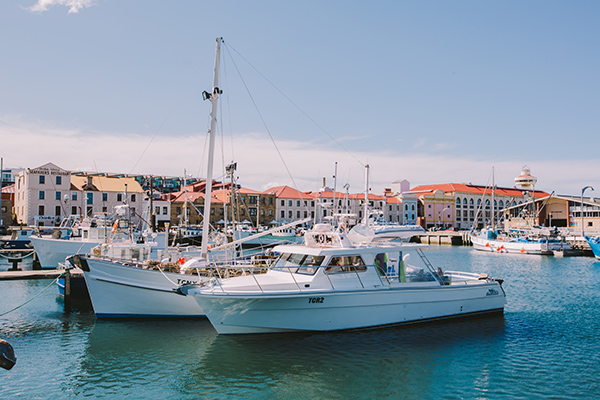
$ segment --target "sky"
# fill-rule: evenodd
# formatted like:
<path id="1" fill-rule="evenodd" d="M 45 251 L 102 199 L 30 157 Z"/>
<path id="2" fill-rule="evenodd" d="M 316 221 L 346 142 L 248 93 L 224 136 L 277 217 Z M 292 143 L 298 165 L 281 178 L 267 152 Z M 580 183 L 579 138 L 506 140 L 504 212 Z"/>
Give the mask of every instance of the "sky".
<path id="1" fill-rule="evenodd" d="M 224 165 L 236 161 L 238 183 L 258 191 L 285 184 L 306 191 L 318 191 L 323 182 L 341 191 L 346 183 L 352 193 L 364 191 L 367 164 L 371 193 L 380 194 L 395 181 L 406 179 L 412 186 L 450 182 L 492 185 L 511 187 L 525 165 L 538 180 L 536 189 L 568 195 L 580 195 L 583 187 L 590 185 L 600 191 L 600 1 L 514 1 L 401 1 L 307 0 L 292 2 L 273 1 L 129 0 L 8 0 L 0 2 L 0 152 L 5 168 L 33 168 L 51 162 L 66 170 L 205 177 L 210 102 L 202 100 L 202 91 L 212 89 L 216 37 L 224 37 L 221 61 L 221 90 L 214 166 L 216 179 L 223 180 Z"/>

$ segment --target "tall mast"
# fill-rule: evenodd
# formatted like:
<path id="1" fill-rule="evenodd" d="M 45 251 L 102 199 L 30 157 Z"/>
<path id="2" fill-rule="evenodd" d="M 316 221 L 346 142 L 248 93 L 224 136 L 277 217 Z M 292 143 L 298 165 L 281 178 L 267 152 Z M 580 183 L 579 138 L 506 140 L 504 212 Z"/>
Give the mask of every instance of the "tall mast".
<path id="1" fill-rule="evenodd" d="M 332 214 L 334 226 L 336 226 L 338 221 L 337 220 L 338 216 L 336 215 L 338 214 L 336 204 L 336 197 L 337 177 L 337 161 L 335 162 L 334 177 L 333 175 L 334 180 L 334 184 L 332 202 L 333 200 Z"/>
<path id="2" fill-rule="evenodd" d="M 494 166 L 492 169 L 492 215 L 492 230 L 495 230 L 495 183 Z"/>
<path id="3" fill-rule="evenodd" d="M 212 104 L 210 117 L 209 144 L 206 181 L 204 207 L 203 225 L 201 251 L 201 257 L 207 258 L 208 242 L 209 224 L 211 204 L 212 188 L 213 161 L 214 155 L 215 137 L 217 110 L 217 101 L 219 96 L 222 92 L 219 87 L 220 53 L 221 45 L 223 40 L 220 37 L 216 39 L 216 49 L 212 93 L 203 92 L 203 97 L 210 100 Z"/>
<path id="4" fill-rule="evenodd" d="M 368 225 L 368 206 L 369 200 L 368 202 L 369 182 L 369 167 L 368 163 L 365 167 L 365 179 L 366 183 L 365 192 L 364 215 L 363 222 L 366 225 Z"/>

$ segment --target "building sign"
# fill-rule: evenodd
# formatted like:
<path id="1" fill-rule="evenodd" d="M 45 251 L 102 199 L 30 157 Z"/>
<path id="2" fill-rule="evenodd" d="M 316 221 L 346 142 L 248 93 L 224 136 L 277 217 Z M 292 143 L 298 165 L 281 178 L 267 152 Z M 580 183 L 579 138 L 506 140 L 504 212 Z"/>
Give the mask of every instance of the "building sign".
<path id="1" fill-rule="evenodd" d="M 44 175 L 52 175 L 69 176 L 70 172 L 58 169 L 52 168 L 43 167 L 39 167 L 32 170 L 29 170 L 29 174 Z"/>

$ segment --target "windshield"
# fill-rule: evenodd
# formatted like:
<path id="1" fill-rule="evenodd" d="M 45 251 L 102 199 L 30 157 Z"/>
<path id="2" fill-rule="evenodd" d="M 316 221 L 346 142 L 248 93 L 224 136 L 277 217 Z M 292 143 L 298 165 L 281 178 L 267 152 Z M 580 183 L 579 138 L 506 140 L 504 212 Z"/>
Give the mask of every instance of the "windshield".
<path id="1" fill-rule="evenodd" d="M 324 256 L 314 256 L 299 254 L 283 253 L 272 268 L 274 270 L 280 270 L 288 272 L 292 272 L 311 275 L 315 273 L 323 261 Z"/>

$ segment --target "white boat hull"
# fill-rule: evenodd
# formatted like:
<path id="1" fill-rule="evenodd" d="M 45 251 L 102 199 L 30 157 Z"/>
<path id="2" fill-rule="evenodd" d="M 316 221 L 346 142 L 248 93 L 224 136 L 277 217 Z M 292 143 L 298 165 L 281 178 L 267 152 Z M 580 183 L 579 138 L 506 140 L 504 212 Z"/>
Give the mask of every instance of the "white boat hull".
<path id="1" fill-rule="evenodd" d="M 183 274 L 150 270 L 101 259 L 84 257 L 80 257 L 82 262 L 79 266 L 83 271 L 95 314 L 98 318 L 109 317 L 200 317 L 206 315 L 193 297 L 181 295 L 176 292 L 180 284 L 198 284 L 202 279 L 197 275 Z"/>
<path id="2" fill-rule="evenodd" d="M 384 290 L 371 290 L 323 292 L 305 292 L 290 294 L 235 294 L 230 291 L 226 294 L 204 292 L 194 296 L 219 334 L 237 334 L 300 331 L 327 331 L 371 327 L 423 321 L 435 319 L 465 316 L 484 313 L 502 313 L 505 303 L 505 296 L 497 281 L 486 284 L 460 285 L 448 285 L 435 288 L 408 288 Z"/>
<path id="3" fill-rule="evenodd" d="M 553 255 L 555 252 L 560 251 L 570 250 L 570 246 L 565 243 L 549 241 L 548 242 L 502 241 L 471 235 L 471 239 L 474 249 L 482 251 L 501 253 L 536 254 L 539 255 Z"/>
<path id="4" fill-rule="evenodd" d="M 69 256 L 80 253 L 87 253 L 91 252 L 92 248 L 101 243 L 100 241 L 89 241 L 73 240 L 57 239 L 46 237 L 31 237 L 30 239 L 42 268 L 57 268 L 59 263 L 64 263 L 66 258 Z"/>

